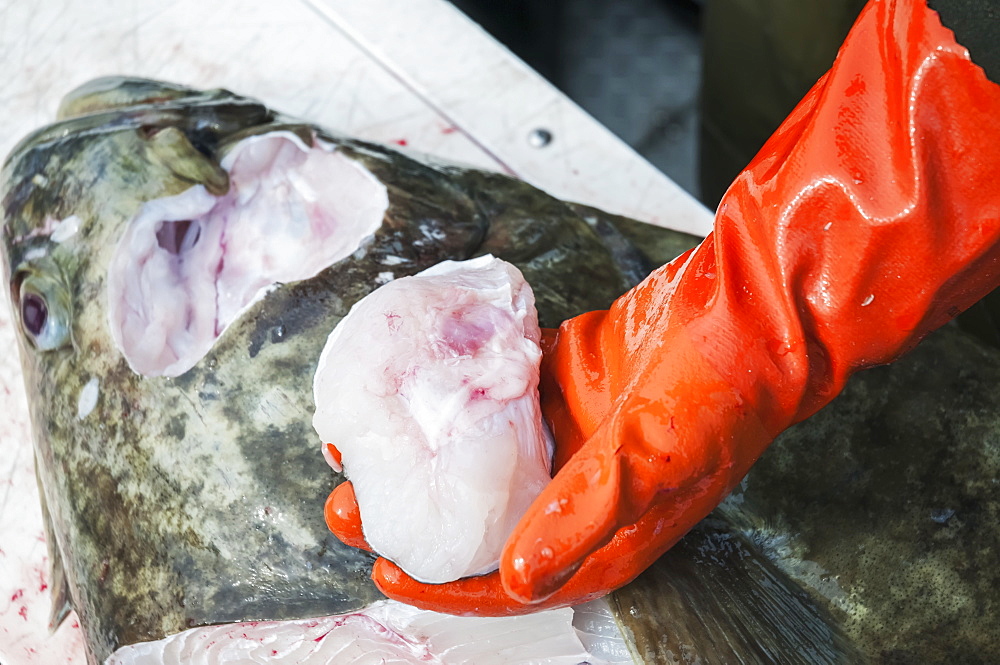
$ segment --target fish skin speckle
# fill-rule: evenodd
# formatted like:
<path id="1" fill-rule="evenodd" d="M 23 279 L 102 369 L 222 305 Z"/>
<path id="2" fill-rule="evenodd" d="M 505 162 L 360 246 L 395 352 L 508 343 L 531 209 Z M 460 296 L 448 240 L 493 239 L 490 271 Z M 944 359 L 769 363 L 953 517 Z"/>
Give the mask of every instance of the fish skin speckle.
<path id="1" fill-rule="evenodd" d="M 956 513 L 955 509 L 946 508 L 943 508 L 932 511 L 931 518 L 935 523 L 942 524 L 946 524 Z"/>
<path id="2" fill-rule="evenodd" d="M 78 216 L 74 215 L 70 216 L 56 223 L 50 238 L 53 242 L 60 243 L 67 241 L 78 233 L 82 222 Z"/>
<path id="3" fill-rule="evenodd" d="M 77 419 L 81 420 L 87 417 L 96 407 L 100 395 L 99 388 L 99 380 L 95 377 L 91 377 L 89 381 L 84 385 L 79 394 L 77 409 Z"/>

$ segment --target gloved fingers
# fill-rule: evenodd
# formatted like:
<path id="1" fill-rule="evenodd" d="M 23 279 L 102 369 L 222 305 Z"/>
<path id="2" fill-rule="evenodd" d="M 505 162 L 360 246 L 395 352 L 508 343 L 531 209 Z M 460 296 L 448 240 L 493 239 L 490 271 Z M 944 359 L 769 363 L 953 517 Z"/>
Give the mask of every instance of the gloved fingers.
<path id="1" fill-rule="evenodd" d="M 380 557 L 373 567 L 372 578 L 381 592 L 388 597 L 423 609 L 457 615 L 502 616 L 525 614 L 547 609 L 576 605 L 601 597 L 633 580 L 680 537 L 673 530 L 675 508 L 662 504 L 653 507 L 637 522 L 618 531 L 609 543 L 590 555 L 565 584 L 545 599 L 534 603 L 524 603 L 510 596 L 504 588 L 499 572 L 464 579 L 444 584 L 426 584 L 415 580 L 390 561 Z"/>
<path id="2" fill-rule="evenodd" d="M 343 472 L 342 461 L 342 457 L 340 451 L 331 443 L 325 443 L 322 447 L 322 453 L 329 466 L 335 471 L 339 473 Z"/>
<path id="3" fill-rule="evenodd" d="M 339 540 L 350 546 L 372 552 L 372 548 L 365 539 L 362 528 L 361 516 L 353 486 L 350 481 L 345 481 L 339 485 L 331 492 L 325 504 L 324 515 L 327 526 Z"/>
<path id="4" fill-rule="evenodd" d="M 466 578 L 443 584 L 429 584 L 417 581 L 388 559 L 379 558 L 372 568 L 372 578 L 379 590 L 389 598 L 424 609 L 456 615 L 501 616 L 534 612 L 536 608 L 524 605 L 512 599 L 504 593 L 498 572 Z"/>
<path id="5" fill-rule="evenodd" d="M 716 376 L 704 367 L 701 356 L 682 353 L 687 348 L 682 340 L 675 339 L 676 359 L 689 369 L 698 368 L 693 376 L 676 377 L 658 382 L 668 395 L 691 395 L 692 399 L 652 403 L 641 395 L 620 402 L 618 412 L 607 420 L 557 474 L 526 511 L 508 539 L 500 560 L 501 577 L 507 594 L 526 604 L 544 599 L 561 587 L 593 552 L 620 536 L 622 528 L 652 518 L 659 526 L 651 548 L 665 541 L 676 541 L 721 501 L 750 464 L 739 456 L 725 452 L 719 443 L 725 433 L 741 429 L 750 439 L 737 437 L 728 439 L 735 447 L 751 449 L 755 442 L 770 440 L 753 414 L 738 409 L 742 398 L 731 390 L 723 390 Z M 700 398 L 704 387 L 710 399 Z M 645 551 L 646 545 L 632 542 Z"/>
<path id="6" fill-rule="evenodd" d="M 576 572 L 588 555 L 608 543 L 621 525 L 616 507 L 622 504 L 622 490 L 621 463 L 618 450 L 604 447 L 592 440 L 558 472 L 556 476 L 531 505 L 509 538 L 501 556 L 501 576 L 506 593 L 522 603 L 533 603 L 549 597 Z"/>
<path id="7" fill-rule="evenodd" d="M 504 588 L 498 571 L 479 576 L 466 578 L 444 584 L 426 584 L 413 579 L 395 564 L 387 559 L 379 558 L 373 567 L 372 578 L 379 590 L 389 598 L 427 610 L 456 615 L 493 616 L 507 616 L 527 614 L 543 610 L 579 604 L 603 596 L 616 586 L 605 584 L 603 577 L 581 579 L 579 584 L 565 586 L 556 594 L 537 604 L 525 604 L 509 596 Z"/>
<path id="8" fill-rule="evenodd" d="M 600 338 L 599 330 L 607 312 L 597 311 L 586 313 L 564 322 L 558 331 L 544 330 L 542 340 L 543 357 L 541 362 L 539 390 L 542 412 L 557 443 L 552 469 L 557 472 L 581 449 L 612 408 L 607 372 L 599 348 L 593 348 L 593 341 Z M 579 404 L 586 404 L 586 408 L 573 408 Z"/>

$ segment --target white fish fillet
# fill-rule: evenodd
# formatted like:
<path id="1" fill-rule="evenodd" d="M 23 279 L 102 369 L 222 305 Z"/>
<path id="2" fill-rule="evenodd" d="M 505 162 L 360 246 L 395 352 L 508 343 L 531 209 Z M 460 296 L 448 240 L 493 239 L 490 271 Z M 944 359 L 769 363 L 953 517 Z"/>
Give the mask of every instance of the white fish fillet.
<path id="1" fill-rule="evenodd" d="M 158 641 L 122 647 L 107 660 L 105 665 L 212 665 L 239 664 L 354 665 L 436 664 L 515 665 L 521 664 L 560 665 L 631 663 L 623 642 L 609 613 L 602 619 L 604 626 L 597 631 L 615 633 L 596 647 L 586 648 L 574 626 L 574 610 L 567 608 L 518 617 L 489 618 L 457 617 L 417 609 L 387 600 L 355 613 L 307 620 L 275 622 L 251 622 L 191 629 Z M 611 655 L 608 660 L 596 654 L 597 650 Z"/>
<path id="2" fill-rule="evenodd" d="M 389 202 L 386 187 L 363 167 L 317 139 L 311 148 L 291 132 L 280 131 L 247 138 L 235 145 L 220 164 L 230 175 L 230 191 L 218 198 L 199 185 L 175 196 L 148 201 L 132 220 L 116 250 L 108 275 L 109 321 L 114 340 L 135 372 L 148 376 L 176 376 L 190 369 L 207 353 L 226 327 L 275 283 L 306 279 L 353 253 L 381 224 Z"/>
<path id="3" fill-rule="evenodd" d="M 354 484 L 367 541 L 375 550 L 421 581 L 438 583 L 495 570 L 503 544 L 529 504 L 550 480 L 551 445 L 538 404 L 540 337 L 532 292 L 515 266 L 489 256 L 462 262 L 444 262 L 417 275 L 388 283 L 357 303 L 331 334 L 319 362 L 314 387 L 317 408 L 313 423 L 323 442 L 333 443 L 342 455 L 345 473 Z"/>

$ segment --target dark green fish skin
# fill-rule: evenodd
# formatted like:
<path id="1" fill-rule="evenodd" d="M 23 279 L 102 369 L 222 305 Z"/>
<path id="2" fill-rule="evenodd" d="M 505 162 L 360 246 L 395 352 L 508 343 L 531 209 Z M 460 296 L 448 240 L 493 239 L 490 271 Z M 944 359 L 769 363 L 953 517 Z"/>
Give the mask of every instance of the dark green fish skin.
<path id="1" fill-rule="evenodd" d="M 954 325 L 936 332 L 901 361 L 857 375 L 838 399 L 817 416 L 788 431 L 756 465 L 741 496 L 741 511 L 731 513 L 734 525 L 754 538 L 763 552 L 771 552 L 781 567 L 829 605 L 851 638 L 873 663 L 1000 663 L 1000 441 L 1000 350 L 984 345 Z"/>
<path id="2" fill-rule="evenodd" d="M 614 223 L 595 210 L 586 214 L 512 178 L 419 162 L 384 147 L 338 137 L 279 116 L 257 103 L 221 90 L 202 92 L 152 81 L 103 79 L 70 95 L 61 108 L 62 120 L 29 136 L 11 154 L 2 171 L 4 272 L 18 313 L 20 292 L 38 293 L 49 305 L 49 321 L 56 333 L 43 345 L 22 329 L 20 345 L 36 441 L 36 461 L 56 576 L 64 574 L 69 601 L 80 616 L 92 662 L 100 662 L 121 645 L 155 639 L 193 626 L 254 619 L 275 620 L 327 615 L 358 609 L 380 598 L 369 578 L 372 557 L 338 542 L 325 527 L 321 510 L 326 496 L 341 479 L 324 465 L 312 426 L 312 377 L 326 337 L 353 303 L 377 287 L 387 255 L 397 277 L 417 272 L 446 259 L 461 260 L 489 252 L 517 264 L 535 289 L 542 326 L 553 326 L 576 313 L 605 307 L 652 266 L 623 236 L 613 252 L 594 228 Z M 112 340 L 107 320 L 105 285 L 110 259 L 128 222 L 146 200 L 178 194 L 197 183 L 222 193 L 229 185 L 218 156 L 241 137 L 287 129 L 309 139 L 313 131 L 365 167 L 387 187 L 390 204 L 380 229 L 356 253 L 308 280 L 280 285 L 236 320 L 195 367 L 176 378 L 142 377 L 131 370 Z M 46 225 L 73 215 L 80 219 L 79 233 L 60 243 L 50 239 Z M 81 391 L 94 378 L 99 383 L 97 406 L 81 419 L 78 413 Z"/>

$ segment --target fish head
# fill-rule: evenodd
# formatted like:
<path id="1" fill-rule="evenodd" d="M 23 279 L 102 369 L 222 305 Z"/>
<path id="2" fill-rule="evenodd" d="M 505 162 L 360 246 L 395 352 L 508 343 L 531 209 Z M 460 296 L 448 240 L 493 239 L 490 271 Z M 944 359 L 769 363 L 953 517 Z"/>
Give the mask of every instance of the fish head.
<path id="1" fill-rule="evenodd" d="M 36 463 L 51 555 L 86 632 L 88 647 L 99 662 L 121 645 L 156 639 L 191 626 L 238 621 L 314 617 L 356 610 L 381 597 L 369 577 L 373 556 L 337 541 L 323 522 L 323 502 L 343 477 L 325 465 L 312 423 L 314 375 L 327 338 L 355 303 L 388 281 L 420 272 L 441 262 L 491 254 L 515 264 L 534 289 L 541 325 L 549 327 L 584 311 L 606 307 L 640 277 L 644 263 L 611 216 L 562 202 L 514 178 L 421 159 L 284 117 L 257 102 L 223 90 L 202 91 L 148 80 L 109 78 L 85 84 L 62 101 L 57 122 L 26 137 L 6 159 L 0 176 L 3 216 L 1 256 L 16 323 L 33 429 Z"/>
<path id="2" fill-rule="evenodd" d="M 411 224 L 404 212 L 387 213 L 394 166 L 388 154 L 338 141 L 310 125 L 284 119 L 256 102 L 220 90 L 204 92 L 148 81 L 104 78 L 68 95 L 58 121 L 21 141 L 2 169 L 2 264 L 12 305 L 28 394 L 40 488 L 54 566 L 63 566 L 72 605 L 81 614 L 89 647 L 101 660 L 120 644 L 152 639 L 192 625 L 251 619 L 320 616 L 361 608 L 380 597 L 368 577 L 372 556 L 339 543 L 323 524 L 322 503 L 339 479 L 323 462 L 312 426 L 312 375 L 327 335 L 354 302 L 377 286 L 387 269 L 415 272 L 446 258 L 467 258 L 482 235 L 482 218 L 458 189 L 441 187 L 406 209 L 423 211 L 421 224 Z M 419 181 L 433 180 L 433 170 L 410 163 L 402 169 Z M 331 230 L 361 224 L 345 245 Z M 293 272 L 266 272 L 291 257 Z M 392 184 L 395 199 L 413 188 Z"/>
<path id="3" fill-rule="evenodd" d="M 82 361 L 83 356 L 105 358 L 116 348 L 137 375 L 181 375 L 202 359 L 221 332 L 270 286 L 308 278 L 349 255 L 382 224 L 388 200 L 385 186 L 331 137 L 319 138 L 317 127 L 285 119 L 258 103 L 223 90 L 202 91 L 151 80 L 110 77 L 86 83 L 63 99 L 57 122 L 30 135 L 14 149 L 3 166 L 4 262 L 25 353 L 46 366 L 46 374 L 65 374 L 54 367 Z M 304 254 L 317 256 L 299 271 L 288 269 L 250 278 L 260 247 L 269 243 L 276 246 L 263 260 L 297 263 Z M 174 350 L 141 360 L 143 346 L 191 346 L 184 339 L 191 330 L 202 339 L 179 360 Z M 362 228 L 346 240 L 336 239 L 362 215 Z M 442 244 L 431 237 L 423 253 L 433 258 Z M 294 219 L 277 232 L 272 222 L 286 215 Z M 219 283 L 214 294 L 201 287 L 212 280 Z M 319 233 L 327 244 L 317 249 L 313 242 Z"/>
<path id="4" fill-rule="evenodd" d="M 228 177 L 214 155 L 225 149 L 227 138 L 271 120 L 274 114 L 260 105 L 220 90 L 203 92 L 160 82 L 110 77 L 91 82 L 70 93 L 60 106 L 59 121 L 25 138 L 6 159 L 2 170 L 4 221 L 2 228 L 5 272 L 25 354 L 45 364 L 47 373 L 78 361 L 80 348 L 91 348 L 108 337 L 103 289 L 111 259 L 128 224 L 145 202 L 175 195 L 199 184 L 217 195 L 228 191 Z"/>

